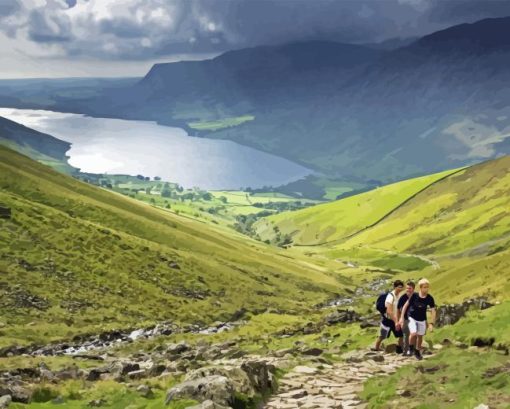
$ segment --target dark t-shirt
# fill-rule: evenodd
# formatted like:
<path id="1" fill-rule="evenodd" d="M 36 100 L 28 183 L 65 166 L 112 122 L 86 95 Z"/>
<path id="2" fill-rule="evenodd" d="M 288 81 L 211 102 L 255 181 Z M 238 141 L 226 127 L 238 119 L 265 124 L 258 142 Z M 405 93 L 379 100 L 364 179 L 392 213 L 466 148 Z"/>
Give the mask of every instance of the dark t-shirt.
<path id="1" fill-rule="evenodd" d="M 433 297 L 429 293 L 425 298 L 421 298 L 418 293 L 414 293 L 411 297 L 410 304 L 409 309 L 408 307 L 410 317 L 417 321 L 426 321 L 427 317 L 426 315 L 427 307 L 435 308 L 435 302 Z"/>
<path id="2" fill-rule="evenodd" d="M 407 292 L 400 297 L 398 302 L 397 307 L 399 311 L 402 311 L 403 308 L 409 297 L 408 298 Z M 409 308 L 408 308 L 405 314 L 405 315 L 404 319 L 407 320 L 409 315 Z"/>

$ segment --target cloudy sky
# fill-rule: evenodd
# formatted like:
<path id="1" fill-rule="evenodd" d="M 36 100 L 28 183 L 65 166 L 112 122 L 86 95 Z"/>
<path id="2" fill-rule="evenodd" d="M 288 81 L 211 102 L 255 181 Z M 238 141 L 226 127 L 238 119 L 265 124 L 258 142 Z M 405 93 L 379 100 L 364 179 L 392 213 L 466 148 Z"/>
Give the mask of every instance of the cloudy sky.
<path id="1" fill-rule="evenodd" d="M 322 39 L 359 43 L 377 42 L 396 37 L 404 38 L 424 34 L 459 23 L 475 21 L 484 18 L 510 15 L 510 0 L 0 0 L 0 78 L 88 76 L 124 76 L 143 75 L 154 62 L 209 58 L 226 50 L 264 44 L 274 44 L 311 39 Z"/>

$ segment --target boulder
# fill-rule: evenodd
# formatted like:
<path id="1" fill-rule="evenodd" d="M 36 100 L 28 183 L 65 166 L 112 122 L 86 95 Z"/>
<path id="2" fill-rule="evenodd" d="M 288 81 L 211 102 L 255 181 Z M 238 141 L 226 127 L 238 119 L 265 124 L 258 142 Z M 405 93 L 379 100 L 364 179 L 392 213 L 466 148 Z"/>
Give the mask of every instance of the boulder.
<path id="1" fill-rule="evenodd" d="M 144 369 L 140 369 L 138 370 L 137 370 L 127 373 L 126 377 L 129 379 L 133 380 L 137 379 L 141 379 L 147 376 L 147 371 Z"/>
<path id="2" fill-rule="evenodd" d="M 363 320 L 360 324 L 360 328 L 365 329 L 365 328 L 378 327 L 380 326 L 380 322 L 379 321 L 366 319 L 367 320 Z"/>
<path id="3" fill-rule="evenodd" d="M 12 401 L 12 399 L 10 395 L 5 395 L 1 397 L 0 398 L 0 409 L 7 409 Z"/>
<path id="4" fill-rule="evenodd" d="M 291 355 L 297 351 L 293 348 L 287 348 L 285 349 L 281 349 L 274 352 L 273 353 L 274 356 L 277 357 L 283 357 L 289 354 L 290 355 Z"/>
<path id="5" fill-rule="evenodd" d="M 384 349 L 385 353 L 396 353 L 397 349 L 397 344 L 387 344 Z"/>
<path id="6" fill-rule="evenodd" d="M 478 347 L 489 347 L 493 345 L 495 341 L 495 338 L 493 337 L 477 337 L 472 341 L 472 345 Z"/>
<path id="7" fill-rule="evenodd" d="M 469 346 L 465 343 L 458 341 L 454 341 L 454 345 L 458 348 L 463 349 L 467 349 L 468 347 Z"/>
<path id="8" fill-rule="evenodd" d="M 142 397 L 147 398 L 151 398 L 155 395 L 154 394 L 151 388 L 147 385 L 139 385 L 136 390 Z"/>
<path id="9" fill-rule="evenodd" d="M 167 369 L 165 364 L 154 364 L 148 371 L 148 376 L 151 377 L 156 377 L 160 375 Z"/>
<path id="10" fill-rule="evenodd" d="M 186 376 L 184 382 L 170 389 L 167 394 L 167 404 L 175 399 L 188 398 L 200 401 L 210 400 L 218 405 L 227 406 L 234 404 L 236 398 L 235 394 L 240 393 L 248 398 L 252 398 L 258 395 L 265 395 L 272 391 L 275 385 L 273 378 L 273 374 L 276 370 L 274 366 L 268 364 L 264 361 L 251 360 L 240 363 L 231 363 L 227 362 L 223 365 L 204 367 L 189 371 Z"/>
<path id="11" fill-rule="evenodd" d="M 8 207 L 0 206 L 0 219 L 10 219 L 12 214 L 11 210 L 12 209 Z"/>
<path id="12" fill-rule="evenodd" d="M 86 377 L 87 382 L 88 381 L 97 381 L 101 379 L 105 374 L 110 374 L 110 368 L 106 367 L 103 367 L 99 368 L 95 368 L 89 371 L 89 372 Z"/>
<path id="13" fill-rule="evenodd" d="M 121 375 L 126 375 L 132 372 L 140 370 L 140 366 L 138 363 L 130 362 L 121 362 L 120 365 L 120 371 Z"/>
<path id="14" fill-rule="evenodd" d="M 270 365 L 263 361 L 257 361 L 253 360 L 251 361 L 247 361 L 242 364 L 241 368 L 247 375 L 253 388 L 256 393 L 265 394 L 269 391 L 271 391 L 275 388 L 275 384 L 273 378 L 274 373 L 276 372 L 276 368 L 274 366 Z"/>
<path id="15" fill-rule="evenodd" d="M 273 389 L 273 383 L 272 372 L 275 368 L 268 366 L 264 361 L 247 361 L 239 365 L 210 366 L 191 371 L 187 375 L 185 379 L 188 380 L 198 379 L 209 376 L 223 376 L 229 379 L 235 387 L 236 391 L 251 397 L 258 393 L 265 393 Z"/>
<path id="16" fill-rule="evenodd" d="M 212 375 L 196 379 L 188 380 L 169 389 L 167 393 L 165 404 L 168 404 L 174 400 L 183 399 L 191 399 L 203 402 L 203 401 L 210 400 L 217 404 L 228 407 L 232 400 L 235 392 L 235 389 L 233 384 L 227 377 L 219 375 Z"/>
<path id="17" fill-rule="evenodd" d="M 107 402 L 106 400 L 102 399 L 96 399 L 88 402 L 88 406 L 91 407 L 99 407 L 104 406 Z"/>
<path id="18" fill-rule="evenodd" d="M 479 297 L 477 298 L 469 299 L 460 304 L 452 304 L 441 306 L 438 310 L 436 324 L 439 328 L 445 325 L 450 325 L 454 324 L 462 318 L 463 318 L 468 311 L 472 309 L 476 309 L 483 310 L 491 307 L 495 304 L 490 303 L 485 297 Z"/>
<path id="19" fill-rule="evenodd" d="M 321 326 L 312 322 L 310 322 L 306 324 L 302 329 L 303 334 L 306 335 L 318 333 L 321 331 Z"/>
<path id="20" fill-rule="evenodd" d="M 191 349 L 190 348 L 190 347 L 186 342 L 182 341 L 183 342 L 168 344 L 168 345 L 166 349 L 166 353 L 172 356 L 180 355 L 181 354 Z"/>
<path id="21" fill-rule="evenodd" d="M 83 371 L 78 368 L 78 367 L 74 366 L 72 367 L 66 368 L 61 370 L 54 373 L 56 378 L 57 379 L 62 381 L 69 380 L 74 380 L 79 379 L 82 375 Z"/>
<path id="22" fill-rule="evenodd" d="M 319 356 L 324 352 L 323 349 L 317 348 L 307 348 L 300 352 L 304 355 L 311 356 Z"/>
<path id="23" fill-rule="evenodd" d="M 54 380 L 56 376 L 55 375 L 53 372 L 46 368 L 40 368 L 40 376 L 41 380 L 46 381 L 50 381 Z"/>
<path id="24" fill-rule="evenodd" d="M 9 394 L 12 398 L 12 402 L 24 403 L 26 404 L 30 403 L 32 396 L 32 392 L 29 390 L 21 386 L 14 385 L 9 387 Z"/>
<path id="25" fill-rule="evenodd" d="M 348 310 L 343 309 L 339 309 L 325 317 L 325 321 L 327 325 L 333 325 L 339 323 L 348 323 L 358 321 L 360 320 L 359 314 L 357 314 L 354 310 L 346 309 Z"/>

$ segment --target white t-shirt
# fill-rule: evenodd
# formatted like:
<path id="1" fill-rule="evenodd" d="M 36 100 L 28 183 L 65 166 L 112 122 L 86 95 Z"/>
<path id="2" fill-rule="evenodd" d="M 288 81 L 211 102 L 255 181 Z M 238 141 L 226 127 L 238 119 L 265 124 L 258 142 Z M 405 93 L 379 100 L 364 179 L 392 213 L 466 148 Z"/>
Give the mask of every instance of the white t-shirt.
<path id="1" fill-rule="evenodd" d="M 385 302 L 386 307 L 387 307 L 389 303 L 391 305 L 393 309 L 393 313 L 396 318 L 397 316 L 398 298 L 399 298 L 395 293 L 395 291 L 393 290 L 387 294 Z"/>

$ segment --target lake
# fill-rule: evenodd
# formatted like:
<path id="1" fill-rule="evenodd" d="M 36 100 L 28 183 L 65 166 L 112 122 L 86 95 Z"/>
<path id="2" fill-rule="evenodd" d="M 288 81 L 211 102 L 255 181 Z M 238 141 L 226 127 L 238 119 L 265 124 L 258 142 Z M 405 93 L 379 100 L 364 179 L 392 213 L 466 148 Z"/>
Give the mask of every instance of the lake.
<path id="1" fill-rule="evenodd" d="M 39 110 L 0 108 L 0 115 L 26 126 L 73 144 L 68 153 L 69 163 L 85 172 L 98 173 L 141 175 L 152 177 L 158 176 L 167 181 L 176 182 L 187 188 L 196 186 L 205 189 L 238 189 L 242 187 L 259 188 L 263 186 L 277 186 L 301 179 L 312 171 L 283 158 L 229 141 L 208 139 L 189 136 L 186 131 L 180 128 L 163 126 L 153 122 L 90 117 L 85 115 Z"/>

